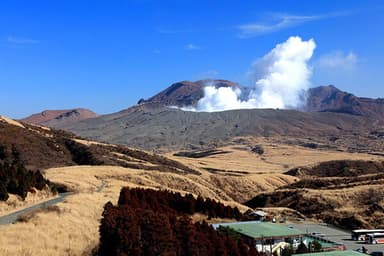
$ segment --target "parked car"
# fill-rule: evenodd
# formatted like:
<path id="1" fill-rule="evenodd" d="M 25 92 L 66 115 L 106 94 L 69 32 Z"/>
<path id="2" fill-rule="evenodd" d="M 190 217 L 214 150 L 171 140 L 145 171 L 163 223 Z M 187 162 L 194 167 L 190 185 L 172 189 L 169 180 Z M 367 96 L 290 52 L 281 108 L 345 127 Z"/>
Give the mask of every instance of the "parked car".
<path id="1" fill-rule="evenodd" d="M 323 234 L 319 232 L 312 232 L 311 235 L 317 237 L 325 237 L 325 234 Z"/>

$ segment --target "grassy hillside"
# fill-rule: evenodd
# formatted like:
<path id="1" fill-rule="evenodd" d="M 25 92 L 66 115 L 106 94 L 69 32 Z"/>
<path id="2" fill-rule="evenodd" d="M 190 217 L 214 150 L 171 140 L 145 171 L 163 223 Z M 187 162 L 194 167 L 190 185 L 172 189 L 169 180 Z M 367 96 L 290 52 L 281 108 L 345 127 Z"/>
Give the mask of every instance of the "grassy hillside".
<path id="1" fill-rule="evenodd" d="M 244 204 L 250 207 L 285 207 L 297 210 L 307 216 L 322 220 L 326 222 L 335 224 L 344 228 L 367 228 L 382 227 L 384 224 L 384 191 L 383 187 L 384 181 L 384 161 L 379 161 L 375 162 L 371 161 L 331 161 L 319 164 L 311 168 L 296 168 L 288 172 L 301 180 L 280 188 L 272 192 L 258 194 L 258 195 Z"/>

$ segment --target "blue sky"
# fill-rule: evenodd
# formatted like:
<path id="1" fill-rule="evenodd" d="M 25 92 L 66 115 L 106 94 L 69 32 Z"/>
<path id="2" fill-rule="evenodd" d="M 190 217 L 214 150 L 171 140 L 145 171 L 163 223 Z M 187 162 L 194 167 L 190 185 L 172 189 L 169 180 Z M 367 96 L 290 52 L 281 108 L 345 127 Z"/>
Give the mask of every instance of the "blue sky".
<path id="1" fill-rule="evenodd" d="M 384 1 L 327 0 L 317 1 L 255 1 L 216 1 L 180 0 L 176 1 L 120 0 L 1 0 L 0 8 L 0 114 L 15 118 L 19 118 L 47 109 L 65 109 L 79 107 L 89 108 L 102 114 L 118 111 L 133 105 L 141 98 L 147 98 L 179 80 L 196 80 L 204 78 L 223 78 L 251 86 L 254 81 L 248 76 L 254 61 L 264 56 L 279 43 L 286 41 L 291 36 L 299 36 L 304 40 L 315 39 L 316 48 L 310 63 L 313 69 L 312 86 L 331 84 L 360 96 L 384 97 L 383 81 L 384 41 Z"/>

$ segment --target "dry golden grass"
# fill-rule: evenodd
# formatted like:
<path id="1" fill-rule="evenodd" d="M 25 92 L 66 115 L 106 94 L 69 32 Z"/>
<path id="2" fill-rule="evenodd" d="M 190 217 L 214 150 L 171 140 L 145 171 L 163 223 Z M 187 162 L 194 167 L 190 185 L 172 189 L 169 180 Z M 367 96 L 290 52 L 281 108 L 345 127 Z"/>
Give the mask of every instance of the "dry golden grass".
<path id="1" fill-rule="evenodd" d="M 33 189 L 34 193 L 28 192 L 27 196 L 24 201 L 18 196 L 10 194 L 8 200 L 4 202 L 5 201 L 0 201 L 0 216 L 6 215 L 18 210 L 18 209 L 26 207 L 42 202 L 49 200 L 55 197 L 55 195 L 47 189 L 41 191 Z"/>
<path id="2" fill-rule="evenodd" d="M 260 192 L 272 191 L 278 187 L 294 182 L 296 178 L 281 173 L 292 167 L 302 165 L 312 165 L 321 161 L 341 159 L 351 159 L 374 160 L 374 156 L 359 154 L 313 150 L 300 147 L 274 144 L 266 140 L 257 142 L 263 145 L 265 153 L 261 156 L 251 152 L 244 146 L 230 146 L 221 148 L 232 153 L 196 159 L 168 156 L 185 164 L 201 171 L 202 175 L 187 175 L 104 166 L 80 166 L 49 169 L 45 171 L 45 177 L 52 181 L 64 184 L 77 193 L 68 197 L 65 201 L 57 205 L 58 211 L 45 211 L 36 213 L 28 222 L 0 227 L 0 255 L 89 255 L 91 249 L 97 245 L 99 239 L 98 228 L 104 204 L 109 201 L 116 203 L 119 195 L 120 190 L 123 186 L 159 189 L 167 189 L 183 193 L 190 193 L 219 200 L 226 204 L 239 207 L 243 212 L 247 208 L 239 203 L 249 199 Z M 335 195 L 331 191 L 324 191 L 324 197 L 336 196 L 340 200 L 349 200 L 350 193 L 339 192 Z M 208 167 L 223 170 L 222 172 L 212 173 L 204 169 Z M 100 192 L 96 192 L 99 186 L 104 183 L 105 187 Z M 201 217 L 195 216 L 195 220 Z"/>
<path id="3" fill-rule="evenodd" d="M 89 140 L 81 139 L 72 139 L 75 141 L 79 143 L 87 146 L 96 145 L 112 146 L 114 146 L 116 145 L 104 143 Z"/>
<path id="4" fill-rule="evenodd" d="M 116 202 L 121 184 L 116 185 L 112 181 L 106 184 L 105 188 L 99 193 L 95 192 L 98 187 L 102 184 L 102 178 L 94 177 L 101 174 L 108 175 L 114 167 L 70 167 L 48 170 L 46 173 L 47 177 L 53 181 L 59 181 L 76 189 L 77 193 L 73 196 L 69 196 L 63 203 L 58 203 L 59 211 L 40 212 L 34 215 L 32 219 L 26 223 L 18 223 L 11 225 L 0 227 L 0 255 L 87 255 L 98 242 L 98 226 L 104 204 L 108 201 Z M 117 170 L 126 172 L 130 170 Z"/>
<path id="5" fill-rule="evenodd" d="M 301 166 L 311 166 L 324 161 L 348 159 L 351 160 L 379 160 L 383 157 L 368 154 L 343 152 L 339 151 L 312 149 L 293 145 L 279 144 L 264 138 L 253 139 L 253 145 L 260 144 L 264 149 L 264 154 L 261 155 L 251 152 L 250 147 L 242 145 L 230 146 L 219 148 L 221 150 L 231 152 L 226 154 L 222 154 L 201 158 L 192 158 L 173 156 L 175 152 L 167 153 L 166 156 L 173 159 L 194 167 L 200 170 L 207 167 L 235 171 L 243 171 L 251 173 L 265 173 L 267 174 L 284 172 L 294 167 Z"/>
<path id="6" fill-rule="evenodd" d="M 357 212 L 365 209 L 361 207 L 359 203 L 363 197 L 367 195 L 367 191 L 372 190 L 376 192 L 374 193 L 380 194 L 384 194 L 384 188 L 381 183 L 378 185 L 359 185 L 347 188 L 340 189 L 336 189 L 322 190 L 321 191 L 312 189 L 308 191 L 305 195 L 306 197 L 311 198 L 309 197 L 315 198 L 319 196 L 319 195 L 329 202 L 334 202 L 335 204 L 341 206 L 336 208 L 338 211 L 342 211 Z M 377 201 L 383 203 L 384 207 L 384 202 L 382 197 Z"/>
<path id="7" fill-rule="evenodd" d="M 17 126 L 23 128 L 25 128 L 25 126 L 18 122 L 12 119 L 0 115 L 0 121 L 5 122 L 9 124 Z"/>
<path id="8" fill-rule="evenodd" d="M 194 194 L 213 198 L 227 204 L 238 207 L 242 210 L 247 209 L 233 200 L 225 193 L 199 176 L 193 175 L 184 176 L 177 174 L 164 173 L 153 171 L 142 171 L 117 167 L 99 166 L 95 167 L 87 166 L 69 167 L 49 169 L 45 173 L 46 177 L 54 182 L 59 182 L 68 186 L 77 193 L 68 197 L 64 202 L 58 204 L 59 211 L 37 212 L 29 221 L 0 227 L 0 255 L 87 255 L 97 244 L 99 239 L 98 228 L 104 204 L 109 201 L 116 203 L 122 186 L 161 189 L 167 188 L 174 191 L 185 193 L 190 192 Z M 96 192 L 98 187 L 104 183 L 106 184 L 101 192 Z"/>

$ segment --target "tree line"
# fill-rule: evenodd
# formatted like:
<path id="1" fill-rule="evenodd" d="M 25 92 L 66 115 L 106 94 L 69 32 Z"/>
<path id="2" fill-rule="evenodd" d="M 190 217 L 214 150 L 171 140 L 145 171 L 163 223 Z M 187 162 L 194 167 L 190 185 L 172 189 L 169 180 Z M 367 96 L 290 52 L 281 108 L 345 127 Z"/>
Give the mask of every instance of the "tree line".
<path id="1" fill-rule="evenodd" d="M 218 232 L 204 221 L 194 223 L 191 218 L 191 214 L 198 213 L 205 214 L 210 217 L 242 219 L 242 215 L 238 209 L 226 206 L 212 199 L 204 199 L 200 196 L 196 198 L 190 194 L 184 196 L 179 193 L 136 188 L 132 189 L 122 188 L 117 207 L 109 202 L 105 205 L 100 227 L 100 243 L 97 255 L 117 255 L 121 256 L 128 255 L 140 255 L 197 256 L 201 255 L 208 256 L 241 256 L 253 256 L 260 255 L 254 247 L 248 247 L 241 239 L 237 239 L 228 232 Z"/>
<path id="2" fill-rule="evenodd" d="M 27 170 L 23 162 L 20 158 L 19 153 L 14 146 L 9 150 L 4 145 L 0 145 L 0 201 L 6 201 L 9 197 L 9 193 L 19 195 L 23 200 L 26 198 L 27 194 L 33 187 L 41 191 L 46 185 L 49 185 L 49 181 L 45 179 L 39 171 L 32 172 L 34 171 Z"/>

